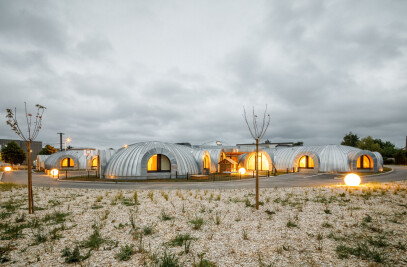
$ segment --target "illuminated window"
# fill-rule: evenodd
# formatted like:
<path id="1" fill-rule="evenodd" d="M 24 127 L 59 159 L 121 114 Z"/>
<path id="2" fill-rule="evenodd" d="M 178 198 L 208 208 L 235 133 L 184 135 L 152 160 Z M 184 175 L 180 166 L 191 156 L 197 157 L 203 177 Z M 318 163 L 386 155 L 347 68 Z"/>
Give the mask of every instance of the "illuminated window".
<path id="1" fill-rule="evenodd" d="M 302 156 L 299 160 L 299 168 L 314 168 L 314 162 L 312 158 L 308 156 Z"/>
<path id="2" fill-rule="evenodd" d="M 205 155 L 203 165 L 204 165 L 204 169 L 209 169 L 210 167 L 210 161 L 209 156 Z"/>
<path id="3" fill-rule="evenodd" d="M 94 158 L 92 161 L 91 167 L 93 168 L 97 168 L 98 167 L 97 162 L 98 161 L 97 158 Z"/>
<path id="4" fill-rule="evenodd" d="M 69 168 L 70 167 L 74 167 L 74 161 L 70 158 L 64 158 L 61 162 L 61 167 L 65 167 Z"/>
<path id="5" fill-rule="evenodd" d="M 155 154 L 157 155 L 153 155 L 148 161 L 147 166 L 147 171 L 150 172 L 169 172 L 171 168 L 170 162 L 168 158 L 164 155 L 160 154 Z"/>
<path id="6" fill-rule="evenodd" d="M 258 156 L 258 165 L 259 163 L 258 169 L 261 170 L 269 170 L 269 163 L 267 157 L 261 153 L 259 153 Z M 255 159 L 256 155 L 254 152 L 250 157 L 248 163 L 247 169 L 250 170 L 255 170 Z"/>
<path id="7" fill-rule="evenodd" d="M 360 169 L 369 169 L 373 168 L 372 164 L 372 160 L 371 160 L 370 156 L 366 155 L 362 155 L 362 156 L 358 158 L 357 163 L 357 168 Z"/>

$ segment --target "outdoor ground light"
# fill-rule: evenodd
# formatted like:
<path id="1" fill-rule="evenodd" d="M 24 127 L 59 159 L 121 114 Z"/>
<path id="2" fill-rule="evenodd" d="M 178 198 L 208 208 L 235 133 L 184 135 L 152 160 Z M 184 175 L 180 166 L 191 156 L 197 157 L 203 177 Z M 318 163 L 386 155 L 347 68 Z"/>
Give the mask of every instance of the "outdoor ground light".
<path id="1" fill-rule="evenodd" d="M 242 175 L 246 173 L 246 172 L 245 168 L 240 168 L 239 170 L 239 174 L 241 174 Z"/>
<path id="2" fill-rule="evenodd" d="M 359 186 L 361 182 L 361 178 L 356 174 L 352 173 L 346 175 L 344 181 L 347 186 Z"/>
<path id="3" fill-rule="evenodd" d="M 51 175 L 54 177 L 58 175 L 58 169 L 52 169 L 51 171 Z"/>
<path id="4" fill-rule="evenodd" d="M 8 172 L 12 170 L 12 168 L 8 166 L 4 168 L 4 171 Z"/>

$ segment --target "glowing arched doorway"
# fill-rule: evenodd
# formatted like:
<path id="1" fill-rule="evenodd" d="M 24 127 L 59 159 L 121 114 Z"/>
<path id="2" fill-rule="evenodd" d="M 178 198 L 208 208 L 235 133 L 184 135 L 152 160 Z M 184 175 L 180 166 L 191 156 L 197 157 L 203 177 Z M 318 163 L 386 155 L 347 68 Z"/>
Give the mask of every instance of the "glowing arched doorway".
<path id="1" fill-rule="evenodd" d="M 372 169 L 373 167 L 373 161 L 371 157 L 367 155 L 361 155 L 357 160 L 357 169 Z"/>
<path id="2" fill-rule="evenodd" d="M 309 156 L 305 155 L 306 156 L 302 156 L 299 160 L 298 165 L 299 168 L 309 169 L 313 169 L 314 167 L 314 163 L 313 159 Z"/>
<path id="3" fill-rule="evenodd" d="M 171 171 L 171 167 L 170 160 L 165 155 L 161 154 L 156 154 L 151 157 L 150 158 L 147 163 L 147 172 L 169 172 Z"/>
<path id="4" fill-rule="evenodd" d="M 261 170 L 269 170 L 269 163 L 267 158 L 263 153 L 259 153 L 258 156 L 258 169 Z M 248 164 L 247 169 L 250 170 L 255 170 L 255 161 L 256 155 L 254 152 L 250 157 L 248 161 Z"/>
<path id="5" fill-rule="evenodd" d="M 66 158 L 62 159 L 61 163 L 61 167 L 64 168 L 69 168 L 74 167 L 74 163 L 73 159 L 69 158 Z"/>
<path id="6" fill-rule="evenodd" d="M 94 158 L 91 163 L 91 167 L 92 169 L 96 169 L 98 166 L 98 159 L 96 158 Z"/>

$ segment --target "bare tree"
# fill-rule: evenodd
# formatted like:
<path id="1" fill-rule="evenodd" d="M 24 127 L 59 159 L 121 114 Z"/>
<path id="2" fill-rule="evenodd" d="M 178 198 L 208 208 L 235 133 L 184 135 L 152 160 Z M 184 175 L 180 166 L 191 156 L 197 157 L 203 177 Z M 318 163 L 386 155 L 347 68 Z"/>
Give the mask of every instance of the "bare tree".
<path id="1" fill-rule="evenodd" d="M 7 113 L 6 117 L 7 119 L 7 123 L 12 129 L 22 140 L 26 142 L 27 150 L 28 158 L 27 156 L 28 168 L 27 166 L 28 174 L 28 201 L 29 203 L 28 208 L 29 214 L 34 213 L 34 206 L 32 188 L 32 172 L 31 149 L 31 142 L 36 139 L 42 126 L 42 116 L 46 108 L 38 104 L 36 105 L 37 111 L 35 118 L 34 125 L 32 119 L 33 115 L 27 112 L 26 102 L 24 102 L 25 106 L 25 113 L 27 124 L 27 136 L 21 131 L 20 126 L 17 119 L 17 112 L 15 107 L 14 113 L 12 109 L 6 109 Z"/>
<path id="2" fill-rule="evenodd" d="M 252 121 L 252 125 L 250 125 L 245 108 L 243 107 L 244 111 L 243 116 L 251 135 L 256 141 L 256 155 L 255 159 L 256 181 L 256 208 L 258 211 L 259 207 L 259 178 L 258 161 L 259 141 L 264 135 L 270 123 L 270 116 L 267 112 L 267 104 L 266 106 L 261 123 L 261 127 L 258 126 L 257 119 L 258 115 L 255 114 L 254 107 L 253 108 Z"/>

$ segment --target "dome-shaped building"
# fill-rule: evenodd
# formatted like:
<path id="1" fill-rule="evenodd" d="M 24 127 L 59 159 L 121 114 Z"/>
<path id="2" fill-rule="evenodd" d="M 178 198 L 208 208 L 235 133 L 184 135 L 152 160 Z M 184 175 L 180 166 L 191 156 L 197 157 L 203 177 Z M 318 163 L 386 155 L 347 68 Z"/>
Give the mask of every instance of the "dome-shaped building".
<path id="1" fill-rule="evenodd" d="M 55 168 L 58 169 L 72 169 L 77 170 L 82 169 L 80 170 L 91 168 L 92 163 L 84 152 L 84 150 L 66 150 L 68 151 L 63 151 L 52 154 L 47 157 L 44 163 L 46 170 L 50 170 Z M 89 156 L 90 157 L 94 156 L 94 150 Z"/>
<path id="2" fill-rule="evenodd" d="M 123 179 L 170 178 L 182 177 L 193 174 L 199 174 L 200 172 L 197 162 L 194 156 L 195 150 L 189 147 L 175 144 L 160 142 L 141 142 L 119 149 L 116 153 L 112 155 L 105 169 L 103 174 L 105 178 Z"/>

